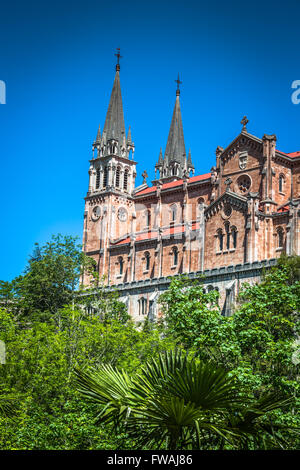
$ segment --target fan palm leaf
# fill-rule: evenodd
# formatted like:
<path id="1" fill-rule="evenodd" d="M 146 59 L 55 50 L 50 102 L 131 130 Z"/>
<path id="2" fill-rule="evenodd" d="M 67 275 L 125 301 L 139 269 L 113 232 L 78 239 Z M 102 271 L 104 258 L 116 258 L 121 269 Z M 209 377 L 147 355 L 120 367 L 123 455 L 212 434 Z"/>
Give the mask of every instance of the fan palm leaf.
<path id="1" fill-rule="evenodd" d="M 263 434 L 265 441 L 277 438 L 274 425 L 260 422 L 260 418 L 270 411 L 280 408 L 290 401 L 270 394 L 255 401 L 241 392 L 235 378 L 226 371 L 212 364 L 190 359 L 179 351 L 175 350 L 160 355 L 146 363 L 141 372 L 130 378 L 124 370 L 120 371 L 109 365 L 102 365 L 98 369 L 87 372 L 75 370 L 79 393 L 101 407 L 97 416 L 98 422 L 110 423 L 117 427 L 123 425 L 130 436 L 134 438 L 138 445 L 158 448 L 165 447 L 172 449 L 182 446 L 189 448 L 200 448 L 203 434 L 213 435 L 237 448 L 249 446 L 250 442 L 257 442 Z"/>

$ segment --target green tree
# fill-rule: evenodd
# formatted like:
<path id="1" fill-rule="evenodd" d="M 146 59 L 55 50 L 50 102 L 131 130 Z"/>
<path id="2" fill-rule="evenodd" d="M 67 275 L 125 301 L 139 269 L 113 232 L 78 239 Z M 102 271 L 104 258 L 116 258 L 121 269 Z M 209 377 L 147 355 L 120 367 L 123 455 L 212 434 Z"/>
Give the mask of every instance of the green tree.
<path id="1" fill-rule="evenodd" d="M 81 247 L 77 242 L 75 237 L 69 236 L 63 236 L 59 234 L 52 237 L 51 241 L 40 248 L 37 244 L 25 270 L 24 274 L 19 276 L 10 283 L 1 281 L 0 290 L 0 297 L 3 306 L 26 317 L 30 316 L 32 318 L 37 317 L 47 319 L 65 305 L 75 301 L 77 296 L 77 291 L 82 270 L 86 270 L 92 277 L 93 275 L 95 262 L 89 258 L 82 252 Z"/>
<path id="2" fill-rule="evenodd" d="M 56 318 L 50 322 L 35 320 L 26 325 L 17 321 L 12 313 L 0 309 L 0 339 L 6 343 L 6 364 L 0 367 L 0 386 L 2 397 L 13 398 L 13 403 L 18 403 L 18 412 L 14 418 L 0 415 L 0 449 L 93 449 L 136 448 L 135 441 L 124 433 L 115 434 L 106 426 L 96 426 L 93 420 L 95 409 L 94 404 L 86 404 L 76 391 L 73 381 L 73 366 L 83 368 L 91 364 L 96 367 L 103 362 L 132 372 L 140 369 L 145 361 L 158 354 L 161 350 L 170 348 L 173 344 L 169 339 L 160 337 L 159 331 L 154 329 L 147 333 L 138 330 L 132 322 L 122 323 L 116 320 L 103 322 L 97 312 L 87 315 L 79 308 L 69 305 L 58 311 L 60 322 Z"/>
<path id="3" fill-rule="evenodd" d="M 215 308 L 211 309 L 207 298 L 201 293 L 202 287 L 200 283 L 189 289 L 183 287 L 182 279 L 172 281 L 169 291 L 162 295 L 163 308 L 166 316 L 167 331 L 183 344 L 192 347 L 200 358 L 212 359 L 219 365 L 233 370 L 242 384 L 258 396 L 263 392 L 274 391 L 291 396 L 291 403 L 286 409 L 273 412 L 274 418 L 282 424 L 300 426 L 299 412 L 300 404 L 299 364 L 300 354 L 299 337 L 300 285 L 298 270 L 300 257 L 282 257 L 277 266 L 265 273 L 261 282 L 254 285 L 243 284 L 236 311 L 231 317 L 223 317 Z M 300 448 L 299 439 L 291 435 L 289 442 L 290 448 Z M 186 311 L 189 320 L 183 319 Z"/>

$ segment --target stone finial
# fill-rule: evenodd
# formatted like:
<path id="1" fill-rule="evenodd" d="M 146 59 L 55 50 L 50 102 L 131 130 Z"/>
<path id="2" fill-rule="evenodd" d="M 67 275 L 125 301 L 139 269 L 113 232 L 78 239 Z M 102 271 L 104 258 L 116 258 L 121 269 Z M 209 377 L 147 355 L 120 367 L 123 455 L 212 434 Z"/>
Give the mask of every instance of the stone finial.
<path id="1" fill-rule="evenodd" d="M 222 148 L 224 147 L 219 146 L 217 147 L 215 152 L 217 157 L 219 157 L 222 153 L 224 149 Z"/>
<path id="2" fill-rule="evenodd" d="M 246 116 L 244 116 L 241 121 L 240 123 L 243 125 L 242 132 L 244 131 L 247 132 L 247 128 L 246 127 L 249 122 L 249 121 Z"/>
<path id="3" fill-rule="evenodd" d="M 148 178 L 148 174 L 147 173 L 145 169 L 141 176 L 143 177 L 143 183 L 141 184 L 147 184 L 147 183 L 146 179 Z"/>
<path id="4" fill-rule="evenodd" d="M 276 143 L 277 139 L 277 138 L 275 134 L 272 135 L 264 134 L 262 140 L 265 141 L 275 141 Z"/>

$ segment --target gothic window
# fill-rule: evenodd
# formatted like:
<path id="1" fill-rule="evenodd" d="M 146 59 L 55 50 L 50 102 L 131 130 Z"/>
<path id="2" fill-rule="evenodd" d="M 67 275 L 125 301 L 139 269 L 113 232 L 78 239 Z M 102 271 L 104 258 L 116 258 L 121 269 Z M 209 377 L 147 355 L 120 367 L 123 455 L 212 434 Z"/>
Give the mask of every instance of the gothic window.
<path id="1" fill-rule="evenodd" d="M 285 184 L 284 176 L 281 174 L 279 177 L 279 192 L 283 192 L 284 190 L 284 182 Z"/>
<path id="2" fill-rule="evenodd" d="M 172 171 L 172 175 L 175 176 L 177 175 L 177 167 L 175 166 L 173 166 Z"/>
<path id="3" fill-rule="evenodd" d="M 151 224 L 151 210 L 147 210 L 146 213 L 146 228 L 150 228 Z"/>
<path id="4" fill-rule="evenodd" d="M 176 247 L 174 247 L 172 251 L 173 261 L 173 266 L 177 266 L 178 262 L 178 248 Z"/>
<path id="5" fill-rule="evenodd" d="M 282 228 L 280 228 L 282 227 L 278 228 L 277 233 L 277 248 L 283 248 L 284 240 L 284 233 Z"/>
<path id="6" fill-rule="evenodd" d="M 237 231 L 236 227 L 232 226 L 234 227 L 231 227 L 231 231 L 232 239 L 233 248 L 235 249 L 237 245 Z"/>
<path id="7" fill-rule="evenodd" d="M 227 223 L 225 224 L 226 238 L 226 249 L 229 250 L 230 248 L 230 236 L 229 223 Z"/>
<path id="8" fill-rule="evenodd" d="M 147 312 L 147 299 L 144 297 L 143 297 L 139 299 L 139 315 L 145 315 Z"/>
<path id="9" fill-rule="evenodd" d="M 149 271 L 150 267 L 150 254 L 149 252 L 145 252 L 145 270 L 148 271 Z"/>
<path id="10" fill-rule="evenodd" d="M 171 206 L 171 222 L 175 222 L 176 220 L 176 218 L 177 210 L 175 205 Z"/>
<path id="11" fill-rule="evenodd" d="M 217 237 L 218 243 L 217 248 L 218 246 L 218 251 L 223 251 L 223 238 L 224 236 L 221 229 L 219 229 L 217 233 Z"/>
<path id="12" fill-rule="evenodd" d="M 130 170 L 126 169 L 125 168 L 124 177 L 123 189 L 126 190 L 128 189 L 128 171 Z"/>
<path id="13" fill-rule="evenodd" d="M 103 184 L 104 189 L 107 185 L 108 179 L 108 170 L 106 166 L 104 169 Z"/>
<path id="14" fill-rule="evenodd" d="M 96 171 L 96 189 L 98 189 L 100 185 L 100 171 L 99 167 Z"/>
<path id="15" fill-rule="evenodd" d="M 198 214 L 196 215 L 200 216 L 203 210 L 204 206 L 204 200 L 203 198 L 199 198 L 197 202 L 198 204 Z"/>
<path id="16" fill-rule="evenodd" d="M 118 258 L 119 266 L 119 275 L 122 275 L 123 274 L 124 262 L 123 258 L 121 257 Z"/>
<path id="17" fill-rule="evenodd" d="M 116 173 L 116 187 L 119 188 L 120 186 L 120 174 L 121 170 L 119 166 L 117 166 Z"/>

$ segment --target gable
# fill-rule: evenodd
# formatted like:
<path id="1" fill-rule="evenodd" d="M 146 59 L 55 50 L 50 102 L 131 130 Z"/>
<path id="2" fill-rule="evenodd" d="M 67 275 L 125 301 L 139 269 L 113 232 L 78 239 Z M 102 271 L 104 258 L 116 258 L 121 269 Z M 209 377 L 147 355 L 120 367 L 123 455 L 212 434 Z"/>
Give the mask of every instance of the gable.
<path id="1" fill-rule="evenodd" d="M 230 175 L 236 172 L 240 172 L 252 170 L 263 165 L 263 151 L 262 140 L 255 137 L 247 133 L 242 132 L 222 153 L 220 157 L 221 158 L 222 170 L 223 175 Z"/>

